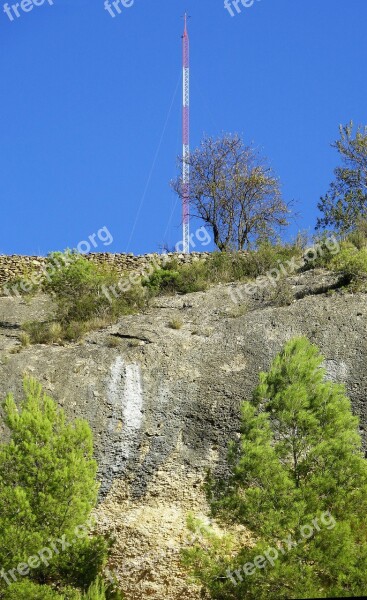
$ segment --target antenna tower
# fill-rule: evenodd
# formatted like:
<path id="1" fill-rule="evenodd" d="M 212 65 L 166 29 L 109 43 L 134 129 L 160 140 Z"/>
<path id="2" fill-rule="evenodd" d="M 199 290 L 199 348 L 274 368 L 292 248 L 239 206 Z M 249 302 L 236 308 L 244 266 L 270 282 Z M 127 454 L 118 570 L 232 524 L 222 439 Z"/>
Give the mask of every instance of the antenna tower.
<path id="1" fill-rule="evenodd" d="M 184 254 L 189 254 L 190 250 L 189 239 L 189 216 L 190 194 L 190 168 L 189 164 L 190 146 L 190 116 L 189 112 L 190 84 L 189 46 L 189 38 L 187 24 L 188 16 L 185 12 L 184 19 L 184 33 L 182 37 L 183 43 L 183 116 L 182 120 L 183 124 L 183 172 L 182 209 L 183 231 L 183 250 Z"/>

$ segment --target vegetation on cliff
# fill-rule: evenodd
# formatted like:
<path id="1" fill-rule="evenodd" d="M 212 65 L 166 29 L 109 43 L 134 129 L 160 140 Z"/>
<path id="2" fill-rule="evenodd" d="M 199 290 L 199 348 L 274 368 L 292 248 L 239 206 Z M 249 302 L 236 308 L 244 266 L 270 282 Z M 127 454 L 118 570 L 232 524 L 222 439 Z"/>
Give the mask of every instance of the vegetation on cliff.
<path id="1" fill-rule="evenodd" d="M 322 215 L 318 220 L 317 227 L 329 228 L 330 227 L 343 234 L 354 231 L 361 219 L 365 219 L 367 214 L 367 127 L 359 127 L 355 132 L 352 122 L 345 126 L 340 126 L 340 138 L 332 145 L 338 151 L 342 164 L 334 170 L 335 179 L 331 184 L 328 193 L 320 199 L 318 207 Z"/>
<path id="2" fill-rule="evenodd" d="M 4 402 L 5 423 L 10 431 L 10 442 L 0 444 L 0 598 L 7 600 L 26 598 L 45 600 L 57 598 L 100 600 L 116 597 L 100 578 L 109 553 L 110 541 L 98 535 L 91 535 L 93 528 L 92 510 L 96 503 L 98 487 L 96 480 L 97 463 L 93 458 L 92 434 L 88 423 L 78 419 L 71 423 L 66 422 L 64 413 L 51 398 L 44 393 L 40 383 L 27 377 L 24 381 L 24 399 L 19 409 L 10 394 Z"/>
<path id="3" fill-rule="evenodd" d="M 352 233 L 340 241 L 333 237 L 332 250 L 325 235 L 317 237 L 309 247 L 301 236 L 293 243 L 285 244 L 262 241 L 257 248 L 244 253 L 232 252 L 217 252 L 190 264 L 183 265 L 174 259 L 167 260 L 162 267 L 154 269 L 145 277 L 134 274 L 132 282 L 128 276 L 121 285 L 117 273 L 110 269 L 101 269 L 80 255 L 68 252 L 50 256 L 50 261 L 57 259 L 59 265 L 40 288 L 51 296 L 56 306 L 55 318 L 46 322 L 28 322 L 23 324 L 23 333 L 20 340 L 23 347 L 32 343 L 62 343 L 79 340 L 89 331 L 111 325 L 124 315 L 145 310 L 153 297 L 174 294 L 184 294 L 207 290 L 209 285 L 234 282 L 250 282 L 275 270 L 279 270 L 280 276 L 273 299 L 275 305 L 290 304 L 292 295 L 287 292 L 286 276 L 298 273 L 308 269 L 321 268 L 340 274 L 341 285 L 354 291 L 366 289 L 367 277 L 367 234 L 365 222 L 360 222 Z"/>
<path id="4" fill-rule="evenodd" d="M 229 454 L 230 478 L 226 480 L 209 480 L 208 489 L 213 515 L 225 529 L 240 525 L 253 531 L 253 546 L 243 545 L 235 535 L 217 536 L 211 531 L 204 535 L 204 541 L 185 552 L 184 559 L 196 578 L 209 592 L 211 598 L 218 600 L 285 598 L 318 598 L 363 596 L 367 586 L 367 533 L 365 516 L 367 508 L 367 464 L 362 453 L 357 418 L 352 415 L 350 402 L 342 386 L 325 380 L 325 371 L 322 367 L 323 358 L 316 347 L 304 337 L 288 342 L 267 373 L 262 373 L 251 402 L 244 402 L 242 408 L 242 430 L 239 442 L 232 445 Z"/>

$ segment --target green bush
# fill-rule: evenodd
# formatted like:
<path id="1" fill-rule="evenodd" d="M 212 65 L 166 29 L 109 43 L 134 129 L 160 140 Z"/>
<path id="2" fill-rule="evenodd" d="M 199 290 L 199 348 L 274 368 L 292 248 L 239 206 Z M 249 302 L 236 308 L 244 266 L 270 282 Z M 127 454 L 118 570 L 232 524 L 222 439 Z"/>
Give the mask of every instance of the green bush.
<path id="1" fill-rule="evenodd" d="M 244 275 L 243 272 L 244 263 L 245 263 L 243 255 L 233 252 L 214 252 L 205 260 L 204 267 L 204 278 L 211 283 L 223 283 L 227 282 L 233 278 L 237 280 L 242 279 Z"/>
<path id="2" fill-rule="evenodd" d="M 68 585 L 85 591 L 93 582 L 103 570 L 106 565 L 110 549 L 112 545 L 111 541 L 99 535 L 92 535 L 94 536 L 78 540 L 70 546 L 67 550 L 54 557 L 48 566 L 37 570 L 34 575 L 37 580 L 44 581 L 67 582 Z"/>
<path id="3" fill-rule="evenodd" d="M 112 311 L 112 304 L 103 292 L 103 286 L 109 287 L 117 284 L 118 280 L 117 274 L 112 271 L 102 270 L 95 264 L 83 256 L 69 251 L 53 253 L 48 257 L 47 271 L 48 277 L 44 283 L 44 290 L 54 298 L 57 306 L 57 319 L 64 324 L 74 321 L 87 321 L 93 317 L 103 315 Z"/>
<path id="4" fill-rule="evenodd" d="M 367 219 L 360 218 L 358 221 L 354 230 L 346 236 L 346 240 L 354 245 L 359 250 L 367 246 Z"/>
<path id="5" fill-rule="evenodd" d="M 114 584 L 106 583 L 102 577 L 98 576 L 90 586 L 87 592 L 83 596 L 83 600 L 123 600 L 123 594 L 118 590 Z"/>
<path id="6" fill-rule="evenodd" d="M 179 270 L 179 275 L 177 281 L 177 291 L 183 294 L 204 291 L 207 289 L 208 285 L 207 269 L 205 263 L 201 261 L 198 261 L 191 264 L 181 266 Z"/>
<path id="7" fill-rule="evenodd" d="M 359 288 L 363 286 L 367 281 L 367 247 L 358 250 L 355 246 L 347 242 L 342 245 L 342 248 L 339 254 L 335 256 L 332 262 L 332 268 L 346 277 L 348 283 L 352 285 L 352 287 Z"/>
<path id="8" fill-rule="evenodd" d="M 81 255 L 75 253 L 68 250 L 64 253 L 57 252 L 49 255 L 46 266 L 47 276 L 43 284 L 43 290 L 53 298 L 56 304 L 56 321 L 50 322 L 32 322 L 23 324 L 23 329 L 29 336 L 32 343 L 48 343 L 80 340 L 86 332 L 101 326 L 105 327 L 115 322 L 119 316 L 133 313 L 146 307 L 147 295 L 141 284 L 127 285 L 122 286 L 118 272 L 108 268 L 101 268 Z"/>
<path id="9" fill-rule="evenodd" d="M 113 297 L 112 301 L 106 311 L 102 311 L 100 317 L 108 319 L 111 315 L 112 320 L 116 320 L 119 316 L 131 314 L 147 309 L 149 297 L 147 295 L 146 290 L 143 286 L 141 281 L 133 285 L 129 285 L 127 289 L 120 290 L 117 283 L 117 289 L 119 293 Z"/>
<path id="10" fill-rule="evenodd" d="M 148 279 L 142 283 L 149 291 L 151 296 L 166 295 L 177 293 L 183 294 L 205 290 L 207 286 L 207 274 L 205 266 L 201 261 L 186 265 L 179 265 L 174 261 L 172 261 L 162 268 L 156 269 Z"/>
<path id="11" fill-rule="evenodd" d="M 258 249 L 242 253 L 230 252 L 212 253 L 205 262 L 206 277 L 209 282 L 214 283 L 226 283 L 251 279 L 255 279 L 259 276 L 264 275 L 270 270 L 278 267 L 278 263 L 284 263 L 294 257 L 301 257 L 302 252 L 299 246 L 290 244 L 284 246 L 267 243 L 262 243 Z"/>
<path id="12" fill-rule="evenodd" d="M 162 294 L 172 294 L 176 292 L 178 288 L 177 282 L 179 277 L 179 272 L 170 268 L 158 268 L 152 273 L 148 279 L 143 282 L 143 286 L 147 288 L 152 296 L 156 296 Z"/>
<path id="13" fill-rule="evenodd" d="M 269 243 L 264 243 L 255 251 L 251 251 L 248 256 L 246 276 L 252 278 L 264 275 L 269 271 L 278 267 L 279 263 L 283 264 L 295 257 L 300 259 L 302 256 L 302 251 L 298 244 L 272 245 Z"/>
<path id="14" fill-rule="evenodd" d="M 285 262 L 295 256 L 301 257 L 302 251 L 298 244 L 281 246 L 282 245 L 273 246 L 269 243 L 264 243 L 256 250 L 242 253 L 234 252 L 215 252 L 203 259 L 189 264 L 180 265 L 178 261 L 172 260 L 164 267 L 156 270 L 143 284 L 150 290 L 151 295 L 156 296 L 162 294 L 182 293 L 183 294 L 206 290 L 209 284 L 227 283 L 249 279 L 254 279 L 272 269 L 277 268 L 279 262 Z"/>
<path id="15" fill-rule="evenodd" d="M 90 586 L 84 597 L 85 600 L 106 600 L 107 586 L 105 582 L 104 582 L 102 578 L 98 577 Z"/>
<path id="16" fill-rule="evenodd" d="M 5 590 L 4 595 L 1 596 L 3 600 L 123 600 L 123 595 L 113 585 L 105 582 L 101 576 L 97 576 L 90 585 L 85 593 L 81 593 L 80 591 L 69 586 L 61 588 L 57 590 L 46 584 L 39 584 L 26 579 L 20 582 L 14 583 Z"/>
<path id="17" fill-rule="evenodd" d="M 54 253 L 49 256 L 48 260 L 51 266 L 57 263 L 54 268 L 48 268 L 48 277 L 44 284 L 44 290 L 54 298 L 57 308 L 57 319 L 63 324 L 68 324 L 72 322 L 87 322 L 96 317 L 113 320 L 122 314 L 129 314 L 145 306 L 144 290 L 140 284 L 128 285 L 124 287 L 120 287 L 120 277 L 116 270 L 105 267 L 101 267 L 88 260 L 83 256 L 69 251 L 63 253 Z"/>
<path id="18" fill-rule="evenodd" d="M 3 600 L 67 600 L 76 600 L 81 596 L 76 592 L 73 597 L 68 595 L 62 594 L 62 595 L 49 586 L 47 585 L 40 585 L 27 579 L 23 581 L 15 583 L 8 587 L 2 596 Z"/>
<path id="19" fill-rule="evenodd" d="M 22 325 L 23 330 L 29 337 L 31 343 L 36 344 L 48 344 L 52 343 L 57 342 L 63 337 L 63 328 L 59 323 L 55 322 L 42 322 L 34 321 L 32 322 L 27 322 Z"/>
<path id="20" fill-rule="evenodd" d="M 340 243 L 334 236 L 330 237 L 331 236 L 330 232 L 325 232 L 316 236 L 315 235 L 312 245 L 305 249 L 303 254 L 305 261 L 304 265 L 300 269 L 302 272 L 314 269 L 332 269 L 333 259 L 340 249 Z"/>
<path id="21" fill-rule="evenodd" d="M 73 321 L 63 326 L 63 332 L 62 339 L 69 341 L 79 341 L 84 335 L 88 330 L 88 322 L 83 322 Z"/>

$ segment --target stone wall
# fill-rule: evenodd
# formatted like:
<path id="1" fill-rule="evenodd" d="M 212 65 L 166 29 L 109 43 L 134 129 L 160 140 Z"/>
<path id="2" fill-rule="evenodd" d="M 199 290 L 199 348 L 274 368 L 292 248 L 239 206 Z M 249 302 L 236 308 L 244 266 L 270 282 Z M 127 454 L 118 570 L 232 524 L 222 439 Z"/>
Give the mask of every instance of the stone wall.
<path id="1" fill-rule="evenodd" d="M 174 253 L 162 254 L 149 254 L 137 256 L 130 254 L 93 253 L 84 255 L 86 259 L 90 260 L 100 265 L 107 265 L 113 267 L 120 273 L 133 272 L 144 273 L 147 268 L 152 262 L 158 265 L 169 259 L 174 258 L 183 264 L 191 263 L 200 259 L 205 259 L 210 253 L 192 253 L 188 255 Z M 45 268 L 47 259 L 45 257 L 17 255 L 0 255 L 0 295 L 5 295 L 1 289 L 4 285 L 17 278 L 25 277 L 31 273 L 41 276 Z"/>

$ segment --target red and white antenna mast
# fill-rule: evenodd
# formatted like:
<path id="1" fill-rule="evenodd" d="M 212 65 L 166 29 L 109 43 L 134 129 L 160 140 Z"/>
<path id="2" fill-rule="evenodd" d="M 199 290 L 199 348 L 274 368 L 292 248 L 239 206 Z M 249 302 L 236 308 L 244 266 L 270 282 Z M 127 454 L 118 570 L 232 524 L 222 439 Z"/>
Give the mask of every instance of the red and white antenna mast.
<path id="1" fill-rule="evenodd" d="M 183 43 L 183 174 L 182 207 L 183 229 L 183 251 L 186 255 L 190 252 L 189 241 L 189 217 L 190 195 L 190 168 L 189 164 L 190 146 L 190 117 L 189 113 L 190 87 L 189 45 L 189 38 L 187 26 L 188 15 L 185 12 L 184 19 L 184 33 L 182 37 Z"/>

